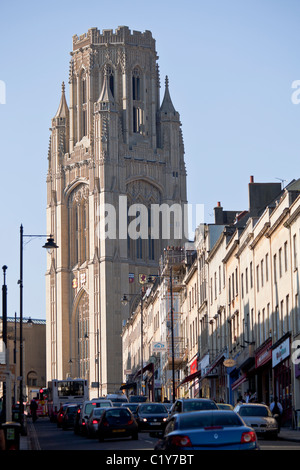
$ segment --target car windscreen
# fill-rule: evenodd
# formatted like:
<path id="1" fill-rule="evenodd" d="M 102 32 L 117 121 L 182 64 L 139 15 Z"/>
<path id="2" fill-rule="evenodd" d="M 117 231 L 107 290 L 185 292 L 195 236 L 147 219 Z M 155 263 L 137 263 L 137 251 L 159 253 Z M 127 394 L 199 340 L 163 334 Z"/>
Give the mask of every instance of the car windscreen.
<path id="1" fill-rule="evenodd" d="M 123 408 L 121 409 L 111 409 L 106 411 L 106 418 L 131 418 L 131 415 L 129 411 L 125 407 L 123 410 Z"/>
<path id="2" fill-rule="evenodd" d="M 93 411 L 93 415 L 94 417 L 98 417 L 102 415 L 103 414 L 105 410 L 102 408 L 95 408 Z"/>
<path id="3" fill-rule="evenodd" d="M 144 414 L 163 414 L 167 413 L 167 411 L 164 405 L 159 405 L 143 405 L 139 407 L 139 413 Z"/>
<path id="4" fill-rule="evenodd" d="M 183 411 L 195 411 L 204 410 L 217 409 L 217 404 L 216 406 L 214 402 L 206 401 L 188 401 L 190 402 L 185 402 L 183 407 Z"/>
<path id="5" fill-rule="evenodd" d="M 254 405 L 256 406 L 242 406 L 239 411 L 240 416 L 247 417 L 247 416 L 256 417 L 254 416 L 261 417 L 266 417 L 270 416 L 269 409 L 263 406 L 258 406 Z"/>
<path id="6" fill-rule="evenodd" d="M 204 428 L 218 426 L 227 427 L 238 426 L 242 426 L 243 424 L 241 420 L 236 413 L 232 412 L 229 413 L 225 412 L 215 413 L 184 414 L 180 416 L 179 427 L 181 429 L 191 429 Z"/>

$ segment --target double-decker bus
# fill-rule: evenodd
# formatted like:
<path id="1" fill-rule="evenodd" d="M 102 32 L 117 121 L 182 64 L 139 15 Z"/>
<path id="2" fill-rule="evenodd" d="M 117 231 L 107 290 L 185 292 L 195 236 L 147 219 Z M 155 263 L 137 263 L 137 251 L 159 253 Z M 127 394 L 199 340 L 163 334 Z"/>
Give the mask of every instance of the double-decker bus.
<path id="1" fill-rule="evenodd" d="M 48 383 L 48 387 L 47 391 L 48 397 L 48 413 L 51 420 L 55 420 L 58 412 L 61 406 L 67 403 L 76 403 L 80 404 L 89 398 L 88 384 L 87 380 L 81 379 L 73 379 L 69 378 L 64 380 L 58 380 L 54 379 Z"/>

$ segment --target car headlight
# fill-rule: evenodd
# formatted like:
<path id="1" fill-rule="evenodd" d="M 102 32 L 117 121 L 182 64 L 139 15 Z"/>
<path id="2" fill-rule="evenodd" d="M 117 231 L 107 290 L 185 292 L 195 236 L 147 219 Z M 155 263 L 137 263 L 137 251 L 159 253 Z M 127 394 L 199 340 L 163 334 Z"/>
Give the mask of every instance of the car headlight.
<path id="1" fill-rule="evenodd" d="M 147 418 L 143 418 L 143 421 L 146 422 L 147 422 Z"/>

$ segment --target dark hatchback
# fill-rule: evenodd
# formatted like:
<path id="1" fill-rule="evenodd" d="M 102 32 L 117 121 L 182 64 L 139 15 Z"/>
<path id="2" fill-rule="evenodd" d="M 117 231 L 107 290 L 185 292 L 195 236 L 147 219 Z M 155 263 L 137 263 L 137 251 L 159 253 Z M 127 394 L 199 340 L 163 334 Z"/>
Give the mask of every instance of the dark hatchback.
<path id="1" fill-rule="evenodd" d="M 136 412 L 137 420 L 139 431 L 153 432 L 162 431 L 165 429 L 169 415 L 167 408 L 163 404 L 157 403 L 145 403 L 139 405 Z"/>
<path id="2" fill-rule="evenodd" d="M 73 404 L 75 405 L 71 405 L 67 406 L 62 419 L 61 426 L 63 430 L 74 428 L 76 418 L 78 411 L 81 407 L 77 404 Z"/>
<path id="3" fill-rule="evenodd" d="M 138 426 L 136 421 L 133 416 L 132 412 L 128 408 L 122 407 L 113 407 L 105 410 L 100 419 L 98 427 L 98 438 L 100 442 L 107 438 L 133 437 L 131 439 L 138 439 Z"/>

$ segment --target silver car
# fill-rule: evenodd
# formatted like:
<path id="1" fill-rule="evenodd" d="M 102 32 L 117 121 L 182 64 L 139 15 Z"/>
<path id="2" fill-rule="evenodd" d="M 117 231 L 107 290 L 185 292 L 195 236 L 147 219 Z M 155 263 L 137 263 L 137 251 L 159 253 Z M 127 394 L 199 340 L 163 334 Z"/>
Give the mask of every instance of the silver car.
<path id="1" fill-rule="evenodd" d="M 261 436 L 277 438 L 278 434 L 278 425 L 276 420 L 273 416 L 270 410 L 267 406 L 263 404 L 249 403 L 242 403 L 235 406 L 234 410 L 242 419 L 247 425 L 253 428 L 258 436 Z"/>

